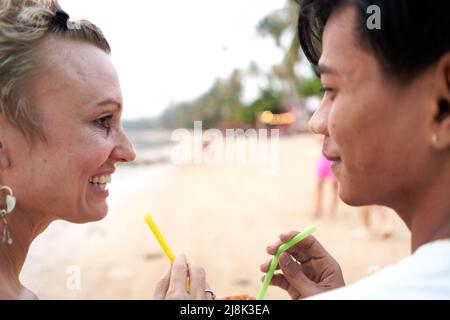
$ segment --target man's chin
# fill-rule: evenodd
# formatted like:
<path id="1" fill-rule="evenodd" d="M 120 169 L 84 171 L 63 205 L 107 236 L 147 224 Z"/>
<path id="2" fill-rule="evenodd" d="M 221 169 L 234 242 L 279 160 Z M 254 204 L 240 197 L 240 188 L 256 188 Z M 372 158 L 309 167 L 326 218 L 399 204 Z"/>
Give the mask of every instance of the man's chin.
<path id="1" fill-rule="evenodd" d="M 353 190 L 346 190 L 344 186 L 342 188 L 340 184 L 339 191 L 339 196 L 342 201 L 346 204 L 353 207 L 357 207 L 371 205 L 375 204 L 374 199 L 368 199 L 367 195 L 364 194 L 364 191 L 361 191 L 361 189 L 353 188 Z"/>

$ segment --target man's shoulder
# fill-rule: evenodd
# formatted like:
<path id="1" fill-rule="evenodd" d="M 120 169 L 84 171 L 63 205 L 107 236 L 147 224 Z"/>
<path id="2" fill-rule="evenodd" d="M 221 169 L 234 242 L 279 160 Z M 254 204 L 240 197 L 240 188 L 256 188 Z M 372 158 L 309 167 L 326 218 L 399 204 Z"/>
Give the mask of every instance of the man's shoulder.
<path id="1" fill-rule="evenodd" d="M 446 252 L 450 253 L 450 241 L 439 241 L 441 242 L 431 243 L 419 249 L 412 255 L 405 258 L 396 264 L 387 267 L 372 275 L 345 287 L 312 297 L 312 299 L 450 299 L 450 260 Z"/>

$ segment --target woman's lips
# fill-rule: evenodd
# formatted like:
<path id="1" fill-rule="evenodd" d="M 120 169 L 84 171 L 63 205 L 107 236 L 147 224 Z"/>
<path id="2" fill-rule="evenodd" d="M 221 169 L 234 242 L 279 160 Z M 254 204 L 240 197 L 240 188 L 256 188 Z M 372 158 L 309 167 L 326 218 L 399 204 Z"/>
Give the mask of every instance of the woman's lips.
<path id="1" fill-rule="evenodd" d="M 109 190 L 105 188 L 107 187 L 105 186 L 98 186 L 94 184 L 90 183 L 88 183 L 89 187 L 92 191 L 95 194 L 101 197 L 103 197 L 105 198 L 109 196 Z"/>

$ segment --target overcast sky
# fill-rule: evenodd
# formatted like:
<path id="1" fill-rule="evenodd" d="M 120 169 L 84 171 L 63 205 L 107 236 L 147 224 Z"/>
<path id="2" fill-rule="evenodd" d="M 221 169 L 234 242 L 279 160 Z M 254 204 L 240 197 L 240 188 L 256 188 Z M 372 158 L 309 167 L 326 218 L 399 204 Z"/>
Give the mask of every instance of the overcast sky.
<path id="1" fill-rule="evenodd" d="M 119 72 L 125 105 L 123 117 L 127 119 L 142 117 L 156 116 L 172 102 L 177 102 L 191 99 L 206 91 L 217 77 L 226 77 L 235 68 L 246 68 L 252 59 L 261 67 L 268 70 L 270 66 L 281 61 L 283 55 L 270 38 L 262 38 L 257 35 L 255 27 L 260 19 L 273 10 L 283 6 L 287 0 L 173 0 L 169 1 L 141 0 L 59 0 L 62 7 L 74 19 L 87 18 L 102 28 L 110 43 L 113 51 L 112 58 Z"/>

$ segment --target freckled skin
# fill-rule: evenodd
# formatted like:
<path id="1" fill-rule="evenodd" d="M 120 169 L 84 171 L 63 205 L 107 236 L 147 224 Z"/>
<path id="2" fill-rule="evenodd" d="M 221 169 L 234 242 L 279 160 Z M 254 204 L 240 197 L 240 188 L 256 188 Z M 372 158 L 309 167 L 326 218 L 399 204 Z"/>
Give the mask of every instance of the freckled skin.
<path id="1" fill-rule="evenodd" d="M 40 45 L 37 51 L 40 55 L 39 60 L 43 65 L 22 89 L 22 93 L 27 99 L 46 139 L 42 141 L 37 134 L 32 144 L 28 141 L 20 130 L 12 125 L 5 117 L 0 115 L 0 183 L 11 187 L 17 200 L 16 207 L 8 219 L 13 245 L 0 245 L 0 299 L 34 299 L 37 297 L 20 283 L 20 273 L 32 241 L 53 221 L 59 219 L 77 223 L 83 223 L 101 220 L 107 213 L 106 194 L 89 183 L 89 178 L 95 175 L 111 173 L 118 162 L 134 161 L 135 154 L 121 124 L 121 114 L 122 98 L 118 77 L 110 58 L 106 53 L 94 46 L 85 42 L 66 40 L 49 35 Z M 51 260 L 51 251 L 47 257 Z"/>
<path id="2" fill-rule="evenodd" d="M 122 104 L 121 91 L 117 74 L 109 56 L 101 50 L 87 43 L 53 38 L 47 38 L 40 52 L 48 63 L 36 81 L 32 83 L 28 95 L 32 105 L 37 111 L 43 131 L 47 139 L 47 143 L 37 139 L 32 147 L 28 145 L 25 139 L 17 129 L 10 127 L 3 134 L 8 136 L 4 140 L 9 152 L 11 167 L 2 173 L 2 181 L 12 187 L 17 198 L 18 210 L 53 219 L 61 219 L 73 222 L 82 223 L 101 219 L 106 215 L 108 207 L 105 199 L 93 193 L 88 183 L 89 178 L 102 169 L 112 170 L 117 162 L 132 161 L 135 157 L 134 151 L 120 124 L 121 113 L 115 105 L 96 106 L 105 99 L 113 99 Z M 105 114 L 112 114 L 113 118 L 108 122 L 111 128 L 109 132 L 95 124 L 95 120 Z"/>

